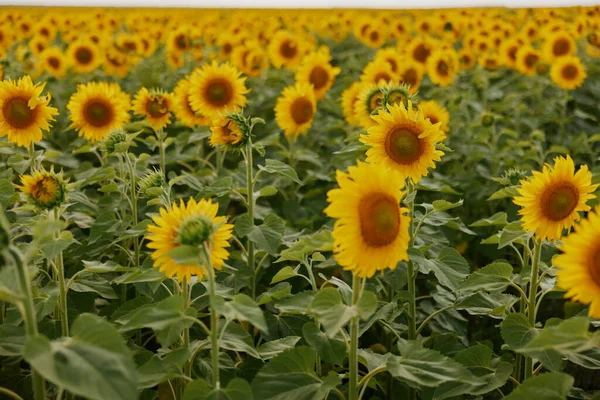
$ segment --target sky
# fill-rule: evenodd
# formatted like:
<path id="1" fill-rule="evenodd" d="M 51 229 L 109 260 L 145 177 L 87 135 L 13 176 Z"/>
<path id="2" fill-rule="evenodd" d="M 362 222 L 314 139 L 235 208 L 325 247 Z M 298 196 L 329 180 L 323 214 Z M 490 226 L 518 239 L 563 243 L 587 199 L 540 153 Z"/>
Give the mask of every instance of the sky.
<path id="1" fill-rule="evenodd" d="M 395 8 L 446 8 L 469 7 L 560 7 L 580 5 L 589 6 L 600 4 L 600 0 L 470 0 L 421 0 L 415 1 L 397 0 L 270 0 L 140 0 L 0 0 L 0 5 L 37 6 L 76 6 L 115 7 L 186 7 L 239 8 Z"/>

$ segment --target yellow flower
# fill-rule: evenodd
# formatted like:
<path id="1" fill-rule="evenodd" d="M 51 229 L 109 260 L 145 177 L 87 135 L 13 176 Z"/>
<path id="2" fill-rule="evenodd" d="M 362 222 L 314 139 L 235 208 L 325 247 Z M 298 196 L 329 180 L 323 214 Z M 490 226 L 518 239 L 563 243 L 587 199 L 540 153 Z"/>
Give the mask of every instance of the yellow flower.
<path id="1" fill-rule="evenodd" d="M 420 64 L 425 65 L 434 48 L 433 45 L 429 39 L 421 38 L 417 38 L 410 43 L 407 53 L 412 60 Z"/>
<path id="2" fill-rule="evenodd" d="M 18 146 L 27 147 L 33 142 L 39 142 L 42 138 L 42 130 L 48 131 L 51 128 L 49 123 L 58 112 L 56 108 L 48 106 L 50 99 L 49 95 L 44 97 L 40 97 L 45 84 L 34 84 L 29 76 L 25 76 L 17 81 L 0 81 L 0 137 L 8 135 L 8 140 Z"/>
<path id="3" fill-rule="evenodd" d="M 221 270 L 230 253 L 225 249 L 230 246 L 228 242 L 232 235 L 233 225 L 226 223 L 226 217 L 217 216 L 218 205 L 204 199 L 197 202 L 191 197 L 186 205 L 182 199 L 179 204 L 175 203 L 169 207 L 160 209 L 160 215 L 152 218 L 154 224 L 148 226 L 148 248 L 154 250 L 151 256 L 154 261 L 154 266 L 169 277 L 176 277 L 180 282 L 185 279 L 189 282 L 192 275 L 196 275 L 200 280 L 205 274 L 205 266 L 197 265 L 186 265 L 178 264 L 169 254 L 172 250 L 183 245 L 201 246 L 204 242 L 210 242 L 209 249 L 212 268 Z"/>
<path id="4" fill-rule="evenodd" d="M 575 173 L 574 161 L 567 154 L 567 158 L 559 157 L 555 158 L 554 168 L 547 164 L 543 168 L 543 172 L 533 171 L 533 176 L 521 181 L 521 186 L 518 190 L 519 196 L 514 198 L 514 203 L 523 207 L 518 213 L 522 216 L 523 228 L 530 232 L 534 232 L 537 238 L 551 240 L 560 239 L 564 230 L 571 228 L 580 217 L 579 211 L 589 211 L 590 207 L 586 204 L 588 200 L 595 198 L 593 194 L 598 185 L 592 185 L 592 175 L 587 166 L 583 166 Z"/>
<path id="5" fill-rule="evenodd" d="M 67 49 L 67 56 L 70 65 L 75 72 L 80 73 L 88 73 L 94 71 L 102 62 L 102 57 L 100 51 L 95 43 L 87 39 L 83 39 L 72 42 Z"/>
<path id="6" fill-rule="evenodd" d="M 361 76 L 361 81 L 366 82 L 381 83 L 383 80 L 383 83 L 394 82 L 398 80 L 398 75 L 393 70 L 392 66 L 388 61 L 381 59 L 376 59 L 376 60 L 369 62 L 365 67 Z"/>
<path id="7" fill-rule="evenodd" d="M 418 105 L 419 110 L 423 113 L 425 118 L 428 118 L 433 125 L 440 123 L 440 129 L 446 134 L 449 130 L 449 124 L 450 116 L 447 110 L 440 104 L 433 100 L 420 102 Z"/>
<path id="8" fill-rule="evenodd" d="M 61 78 L 65 76 L 67 72 L 67 62 L 64 55 L 59 47 L 49 47 L 42 52 L 39 57 L 38 64 L 38 68 L 49 73 L 53 76 L 57 78 Z"/>
<path id="9" fill-rule="evenodd" d="M 357 99 L 354 104 L 354 114 L 360 126 L 366 129 L 376 124 L 371 116 L 378 108 L 382 106 L 383 94 L 381 90 L 384 86 L 383 83 L 379 85 L 375 83 L 362 83 Z"/>
<path id="10" fill-rule="evenodd" d="M 305 83 L 297 83 L 293 86 L 286 87 L 277 101 L 275 108 L 275 119 L 278 125 L 284 132 L 285 136 L 290 137 L 295 137 L 309 129 L 312 124 L 313 118 L 316 111 L 316 99 L 312 85 Z"/>
<path id="11" fill-rule="evenodd" d="M 560 249 L 563 253 L 553 258 L 553 264 L 558 267 L 557 278 L 557 285 L 567 291 L 564 297 L 571 298 L 575 301 L 590 305 L 588 315 L 593 318 L 600 318 L 600 237 L 599 233 L 600 221 L 600 206 L 593 211 L 589 213 L 586 219 L 575 225 L 575 231 L 563 239 Z"/>
<path id="12" fill-rule="evenodd" d="M 567 90 L 572 90 L 578 87 L 580 87 L 587 76 L 587 74 L 581 61 L 577 56 L 567 56 L 565 57 L 560 57 L 552 64 L 550 74 L 552 81 L 561 88 Z"/>
<path id="13" fill-rule="evenodd" d="M 416 183 L 423 176 L 427 176 L 429 168 L 435 168 L 435 161 L 439 161 L 444 154 L 442 151 L 436 149 L 436 144 L 442 141 L 445 135 L 440 128 L 440 124 L 433 125 L 430 120 L 425 118 L 422 112 L 413 110 L 411 101 L 408 101 L 408 108 L 401 103 L 388 106 L 388 110 L 381 109 L 377 116 L 372 117 L 376 124 L 367 130 L 368 135 L 361 135 L 360 141 L 372 147 L 367 152 L 366 161 L 396 172 L 403 178 L 409 178 Z"/>
<path id="14" fill-rule="evenodd" d="M 336 260 L 345 270 L 350 270 L 355 275 L 361 277 L 372 277 L 376 271 L 382 271 L 386 269 L 395 269 L 399 261 L 408 260 L 407 250 L 410 237 L 409 232 L 410 218 L 407 214 L 409 209 L 399 207 L 403 194 L 404 181 L 392 172 L 374 165 L 359 162 L 357 166 L 350 166 L 347 173 L 337 170 L 337 180 L 339 188 L 328 191 L 327 199 L 330 204 L 324 211 L 328 216 L 336 219 L 333 232 L 334 244 L 333 248 Z"/>
<path id="15" fill-rule="evenodd" d="M 341 72 L 341 68 L 330 66 L 331 57 L 329 51 L 326 47 L 323 47 L 317 51 L 310 53 L 303 58 L 301 66 L 297 69 L 295 77 L 297 82 L 307 83 L 312 84 L 317 99 L 323 98 L 328 90 L 332 87 L 336 76 Z"/>
<path id="16" fill-rule="evenodd" d="M 458 56 L 454 50 L 439 50 L 434 52 L 433 52 L 427 61 L 427 73 L 433 83 L 443 87 L 450 85 L 453 81 L 458 69 Z"/>
<path id="17" fill-rule="evenodd" d="M 529 45 L 521 47 L 516 54 L 516 58 L 515 69 L 523 74 L 528 76 L 532 76 L 536 74 L 536 67 L 540 60 L 540 55 L 538 51 Z"/>
<path id="18" fill-rule="evenodd" d="M 287 31 L 282 30 L 275 33 L 271 39 L 267 50 L 272 64 L 277 68 L 295 69 L 299 65 L 302 58 L 306 54 L 307 47 L 301 38 Z"/>
<path id="19" fill-rule="evenodd" d="M 197 112 L 212 118 L 216 117 L 227 112 L 235 112 L 246 105 L 246 95 L 249 91 L 245 85 L 246 78 L 241 78 L 241 73 L 234 67 L 227 63 L 219 65 L 216 61 L 211 64 L 204 66 L 193 73 L 190 79 L 189 92 L 189 99 L 192 109 Z"/>
<path id="20" fill-rule="evenodd" d="M 243 134 L 236 122 L 230 118 L 226 117 L 220 117 L 212 121 L 211 130 L 212 134 L 210 138 L 210 142 L 211 146 L 224 145 L 234 145 L 239 143 L 243 138 Z"/>
<path id="21" fill-rule="evenodd" d="M 27 175 L 21 176 L 21 186 L 16 187 L 28 197 L 33 204 L 42 209 L 49 209 L 53 208 L 61 203 L 65 200 L 66 188 L 66 184 L 61 175 L 57 175 L 52 171 L 40 171 Z"/>
<path id="22" fill-rule="evenodd" d="M 342 109 L 346 122 L 350 125 L 357 126 L 361 126 L 355 114 L 354 106 L 359 96 L 364 85 L 362 82 L 354 82 L 353 84 L 342 92 L 341 103 Z"/>
<path id="23" fill-rule="evenodd" d="M 114 83 L 100 82 L 89 82 L 91 83 L 78 85 L 77 90 L 70 98 L 67 108 L 70 112 L 71 128 L 76 129 L 79 135 L 84 137 L 90 141 L 95 142 L 101 140 L 113 130 L 122 128 L 124 124 L 130 120 L 129 109 L 130 111 L 130 96 L 126 93 L 122 91 L 118 84 Z"/>
<path id="24" fill-rule="evenodd" d="M 374 56 L 374 60 L 381 60 L 389 64 L 393 73 L 397 74 L 399 72 L 400 66 L 404 61 L 399 51 L 395 48 L 391 47 L 387 47 L 379 50 Z"/>
<path id="25" fill-rule="evenodd" d="M 521 45 L 516 38 L 512 38 L 503 42 L 499 50 L 501 59 L 503 64 L 509 68 L 515 68 L 517 59 L 517 53 Z"/>
<path id="26" fill-rule="evenodd" d="M 173 111 L 177 119 L 183 124 L 189 127 L 202 126 L 208 125 L 210 121 L 207 117 L 195 112 L 190 105 L 189 96 L 189 79 L 185 78 L 180 80 L 175 87 L 173 95 Z"/>
<path id="27" fill-rule="evenodd" d="M 562 57 L 572 56 L 576 53 L 577 49 L 575 41 L 569 33 L 561 30 L 562 31 L 555 32 L 545 39 L 543 47 L 542 47 L 544 59 L 549 62 L 553 62 Z"/>
<path id="28" fill-rule="evenodd" d="M 127 55 L 120 52 L 112 47 L 107 49 L 104 56 L 103 69 L 106 74 L 110 76 L 114 76 L 120 78 L 124 78 L 129 72 L 131 63 Z"/>
<path id="29" fill-rule="evenodd" d="M 150 91 L 143 86 L 136 94 L 132 104 L 132 110 L 137 115 L 144 116 L 148 124 L 155 130 L 161 129 L 167 126 L 170 122 L 171 113 L 173 106 L 173 95 L 170 93 L 166 93 L 161 90 L 154 90 Z"/>
<path id="30" fill-rule="evenodd" d="M 472 68 L 476 63 L 475 57 L 473 56 L 472 51 L 467 48 L 462 48 L 459 52 L 458 57 L 459 55 L 459 66 L 461 70 L 466 70 Z"/>
<path id="31" fill-rule="evenodd" d="M 415 94 L 418 90 L 422 81 L 424 73 L 423 68 L 421 65 L 413 61 L 408 60 L 408 61 L 402 63 L 399 68 L 399 77 L 400 82 L 406 84 L 410 86 L 409 91 L 410 94 Z"/>

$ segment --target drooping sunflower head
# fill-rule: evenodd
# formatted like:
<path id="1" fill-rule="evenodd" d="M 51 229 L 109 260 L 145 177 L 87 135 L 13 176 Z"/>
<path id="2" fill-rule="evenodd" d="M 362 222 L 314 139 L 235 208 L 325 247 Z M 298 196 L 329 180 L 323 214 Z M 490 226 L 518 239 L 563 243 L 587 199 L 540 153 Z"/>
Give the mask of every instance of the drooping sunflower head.
<path id="1" fill-rule="evenodd" d="M 518 190 L 519 196 L 514 198 L 514 203 L 522 207 L 519 211 L 525 230 L 535 233 L 536 237 L 542 239 L 553 240 L 560 239 L 565 229 L 570 229 L 580 217 L 579 212 L 589 211 L 590 207 L 586 204 L 588 200 L 595 198 L 593 193 L 598 185 L 592 185 L 592 175 L 587 166 L 582 166 L 576 173 L 573 160 L 567 154 L 567 158 L 561 157 L 556 157 L 554 166 L 544 165 L 542 172 L 533 171 L 533 176 L 521 182 L 521 186 Z"/>
<path id="2" fill-rule="evenodd" d="M 249 132 L 244 123 L 244 119 L 239 117 L 235 114 L 231 114 L 226 116 L 217 118 L 212 122 L 211 129 L 212 134 L 210 138 L 210 143 L 212 147 L 219 145 L 231 149 L 238 149 L 246 143 Z"/>
<path id="3" fill-rule="evenodd" d="M 16 81 L 5 80 L 0 82 L 0 137 L 4 136 L 8 136 L 8 140 L 18 146 L 27 147 L 32 142 L 36 142 L 42 140 L 42 130 L 48 131 L 51 128 L 49 122 L 54 120 L 54 116 L 58 114 L 58 109 L 49 106 L 50 99 L 50 95 L 44 96 L 41 95 L 44 88 L 44 84 L 34 84 L 28 75 Z"/>
<path id="4" fill-rule="evenodd" d="M 193 73 L 190 79 L 189 92 L 189 101 L 191 106 L 194 111 L 208 117 L 214 118 L 227 112 L 233 112 L 238 111 L 246 105 L 246 95 L 249 91 L 245 85 L 246 78 L 241 76 L 241 72 L 227 62 L 220 65 L 216 62 L 204 66 Z"/>
<path id="5" fill-rule="evenodd" d="M 442 87 L 450 85 L 453 81 L 458 69 L 458 56 L 454 50 L 439 50 L 432 53 L 427 62 L 427 72 L 432 82 Z"/>
<path id="6" fill-rule="evenodd" d="M 70 44 L 67 50 L 67 58 L 72 69 L 78 73 L 88 73 L 94 71 L 102 62 L 102 58 L 101 53 L 97 45 L 93 41 L 85 39 L 81 39 L 75 41 Z"/>
<path id="7" fill-rule="evenodd" d="M 550 74 L 552 80 L 556 85 L 565 90 L 572 90 L 580 87 L 587 76 L 584 66 L 580 59 L 576 56 L 568 56 L 564 57 L 561 57 L 554 62 L 551 67 Z"/>
<path id="8" fill-rule="evenodd" d="M 575 41 L 569 32 L 562 30 L 550 34 L 545 40 L 543 47 L 543 54 L 545 61 L 552 62 L 562 57 L 571 56 L 575 54 L 577 50 L 577 47 Z"/>
<path id="9" fill-rule="evenodd" d="M 275 106 L 275 119 L 278 125 L 284 132 L 285 136 L 290 137 L 296 137 L 309 129 L 312 123 L 316 110 L 316 97 L 312 85 L 307 83 L 297 83 L 293 86 L 289 86 L 284 89 Z"/>
<path id="10" fill-rule="evenodd" d="M 230 255 L 226 248 L 230 246 L 228 242 L 232 235 L 233 225 L 226 224 L 226 217 L 217 216 L 218 204 L 213 203 L 209 200 L 204 199 L 197 202 L 191 197 L 186 205 L 182 199 L 179 204 L 173 202 L 172 206 L 160 209 L 160 215 L 153 217 L 153 224 L 148 226 L 148 248 L 153 250 L 151 256 L 154 261 L 154 266 L 169 277 L 176 277 L 180 282 L 185 279 L 189 282 L 194 274 L 200 280 L 205 274 L 206 265 L 183 265 L 176 262 L 169 254 L 173 250 L 183 245 L 199 247 L 205 243 L 209 243 L 210 263 L 213 269 L 221 270 L 225 261 Z"/>
<path id="11" fill-rule="evenodd" d="M 78 85 L 77 91 L 70 98 L 67 108 L 70 112 L 71 128 L 76 129 L 79 135 L 84 137 L 90 141 L 95 142 L 101 140 L 112 131 L 124 127 L 122 126 L 130 120 L 130 96 L 126 93 L 122 91 L 118 84 L 114 83 L 100 82 L 90 82 L 90 83 Z"/>
<path id="12" fill-rule="evenodd" d="M 53 76 L 57 78 L 61 78 L 65 76 L 67 72 L 67 61 L 63 53 L 59 47 L 52 46 L 46 49 L 40 54 L 38 62 L 38 68 L 49 73 Z"/>
<path id="13" fill-rule="evenodd" d="M 146 121 L 154 130 L 158 130 L 164 128 L 170 123 L 171 113 L 173 106 L 173 94 L 164 92 L 160 89 L 155 89 L 149 90 L 143 86 L 136 94 L 132 103 L 132 109 L 135 115 L 144 116 Z"/>
<path id="14" fill-rule="evenodd" d="M 354 113 L 360 125 L 361 126 L 366 129 L 376 124 L 375 121 L 370 117 L 384 106 L 383 91 L 384 84 L 379 85 L 375 83 L 363 83 L 361 86 L 360 91 L 354 106 Z"/>
<path id="15" fill-rule="evenodd" d="M 364 85 L 364 83 L 360 82 L 355 82 L 342 92 L 341 100 L 341 104 L 344 117 L 347 123 L 354 126 L 361 126 L 355 114 L 354 107 L 357 100 Z"/>
<path id="16" fill-rule="evenodd" d="M 429 119 L 433 125 L 440 123 L 440 129 L 446 134 L 449 130 L 450 113 L 440 104 L 434 100 L 429 100 L 418 103 L 419 110 L 423 113 L 425 118 Z"/>
<path id="17" fill-rule="evenodd" d="M 312 85 L 314 89 L 316 98 L 319 99 L 323 98 L 328 90 L 332 87 L 336 77 L 341 71 L 339 67 L 334 67 L 330 64 L 331 58 L 328 48 L 322 46 L 318 51 L 312 52 L 304 57 L 300 66 L 296 72 L 296 82 L 308 83 Z"/>
<path id="18" fill-rule="evenodd" d="M 335 257 L 339 265 L 360 277 L 371 277 L 378 271 L 395 268 L 399 261 L 408 260 L 407 249 L 410 238 L 409 233 L 410 218 L 407 209 L 399 206 L 403 195 L 404 180 L 393 172 L 372 164 L 363 163 L 359 161 L 357 166 L 350 166 L 347 173 L 337 170 L 337 180 L 339 188 L 328 191 L 327 199 L 330 204 L 324 211 L 328 216 L 336 219 L 333 232 Z"/>
<path id="19" fill-rule="evenodd" d="M 435 168 L 435 162 L 440 160 L 444 153 L 436 148 L 437 144 L 442 141 L 445 135 L 440 128 L 440 123 L 434 125 L 422 112 L 414 110 L 410 100 L 407 107 L 402 104 L 389 105 L 386 109 L 381 109 L 377 115 L 373 117 L 375 125 L 369 128 L 366 135 L 361 135 L 360 141 L 372 147 L 367 152 L 366 161 L 384 168 L 394 171 L 403 178 L 408 178 L 416 183 L 423 176 L 427 176 L 429 168 Z"/>
<path id="20" fill-rule="evenodd" d="M 590 305 L 588 315 L 593 318 L 600 318 L 600 236 L 597 231 L 600 226 L 600 206 L 592 212 L 588 213 L 587 218 L 576 224 L 573 232 L 563 239 L 560 248 L 563 253 L 553 258 L 553 264 L 558 267 L 557 278 L 557 285 L 568 292 L 564 296 L 575 301 Z"/>
<path id="21" fill-rule="evenodd" d="M 33 172 L 31 175 L 24 175 L 20 177 L 21 181 L 21 185 L 17 187 L 27 198 L 32 204 L 41 209 L 51 209 L 59 205 L 65 201 L 67 190 L 67 186 L 66 182 L 61 174 L 57 174 L 53 171 L 42 171 Z"/>

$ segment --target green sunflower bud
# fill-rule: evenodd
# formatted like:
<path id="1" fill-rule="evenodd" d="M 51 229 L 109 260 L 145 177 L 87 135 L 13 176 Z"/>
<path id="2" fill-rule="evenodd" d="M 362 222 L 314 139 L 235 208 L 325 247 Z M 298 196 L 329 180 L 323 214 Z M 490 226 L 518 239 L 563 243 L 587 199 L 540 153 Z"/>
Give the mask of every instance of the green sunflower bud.
<path id="1" fill-rule="evenodd" d="M 106 155 L 124 152 L 127 148 L 127 133 L 121 129 L 117 129 L 119 130 L 114 130 L 101 142 L 100 147 L 101 151 Z"/>
<path id="2" fill-rule="evenodd" d="M 165 180 L 161 171 L 156 169 L 148 170 L 144 176 L 138 183 L 138 192 L 141 196 L 149 198 L 154 197 L 160 196 L 163 192 L 163 185 L 165 184 Z"/>

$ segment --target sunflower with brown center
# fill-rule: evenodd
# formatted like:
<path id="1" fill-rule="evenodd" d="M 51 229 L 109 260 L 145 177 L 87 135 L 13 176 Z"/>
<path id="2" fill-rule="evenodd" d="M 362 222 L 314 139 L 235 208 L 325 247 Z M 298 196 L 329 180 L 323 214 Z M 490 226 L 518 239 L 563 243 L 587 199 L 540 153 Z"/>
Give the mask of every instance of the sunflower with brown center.
<path id="1" fill-rule="evenodd" d="M 49 122 L 54 120 L 54 116 L 58 114 L 58 109 L 49 106 L 50 96 L 41 96 L 45 84 L 34 84 L 29 76 L 25 76 L 17 81 L 6 80 L 0 82 L 0 137 L 4 136 L 8 136 L 8 141 L 22 147 L 27 147 L 33 142 L 39 142 L 42 138 L 42 130 L 46 131 L 50 130 L 50 126 Z"/>
<path id="2" fill-rule="evenodd" d="M 371 164 L 359 162 L 357 166 L 348 167 L 348 174 L 338 170 L 336 175 L 339 188 L 330 190 L 327 195 L 329 206 L 323 211 L 329 216 L 336 219 L 333 232 L 334 243 L 333 248 L 336 260 L 345 270 L 350 270 L 355 276 L 371 278 L 378 270 L 395 269 L 399 261 L 408 260 L 407 250 L 410 238 L 409 231 L 410 220 L 408 209 L 400 207 L 400 202 L 403 196 L 404 180 L 390 171 Z"/>
<path id="3" fill-rule="evenodd" d="M 535 49 L 529 45 L 521 47 L 516 54 L 516 58 L 515 69 L 523 74 L 527 76 L 531 76 L 535 75 L 537 70 L 537 66 L 540 61 L 541 57 L 539 51 Z"/>
<path id="4" fill-rule="evenodd" d="M 585 69 L 579 57 L 573 56 L 569 56 L 565 57 L 562 57 L 558 59 L 552 64 L 550 72 L 551 79 L 556 85 L 565 90 L 572 90 L 581 86 L 587 76 Z"/>
<path id="5" fill-rule="evenodd" d="M 360 126 L 366 129 L 375 125 L 375 121 L 370 116 L 383 106 L 383 93 L 381 89 L 384 87 L 384 84 L 379 85 L 375 83 L 370 83 L 364 82 L 361 86 L 360 91 L 354 105 L 354 114 Z"/>
<path id="6" fill-rule="evenodd" d="M 307 83 L 297 83 L 293 86 L 289 86 L 284 89 L 277 101 L 275 108 L 275 119 L 279 127 L 283 130 L 286 137 L 295 137 L 307 131 L 311 126 L 316 110 L 316 98 L 312 85 Z"/>
<path id="7" fill-rule="evenodd" d="M 574 55 L 577 50 L 576 42 L 568 32 L 561 30 L 553 33 L 546 38 L 543 45 L 542 50 L 545 61 L 549 62 L 553 62 L 562 57 L 566 57 Z"/>
<path id="8" fill-rule="evenodd" d="M 244 135 L 236 120 L 233 119 L 226 116 L 227 117 L 220 117 L 212 121 L 211 130 L 212 134 L 210 138 L 210 144 L 214 147 L 218 145 L 227 145 L 231 146 L 239 144 L 243 140 Z"/>
<path id="9" fill-rule="evenodd" d="M 365 84 L 361 82 L 354 82 L 353 84 L 342 92 L 341 99 L 341 104 L 344 117 L 346 121 L 349 125 L 356 126 L 360 126 L 359 121 L 355 114 L 354 106 L 360 94 L 362 89 Z"/>
<path id="10" fill-rule="evenodd" d="M 308 43 L 302 39 L 288 31 L 280 30 L 271 38 L 267 50 L 272 64 L 277 68 L 284 68 L 292 70 L 296 68 L 300 63 L 301 60 L 308 50 Z"/>
<path id="11" fill-rule="evenodd" d="M 591 208 L 586 204 L 588 200 L 595 198 L 593 193 L 598 185 L 592 185 L 592 175 L 587 166 L 582 166 L 576 173 L 573 160 L 567 154 L 567 158 L 559 157 L 555 158 L 555 167 L 545 164 L 541 173 L 533 170 L 533 176 L 521 182 L 521 186 L 518 190 L 519 196 L 514 198 L 514 203 L 523 207 L 519 212 L 523 223 L 523 228 L 530 232 L 534 232 L 537 238 L 552 240 L 560 239 L 565 229 L 570 229 L 580 217 L 579 211 L 587 212 Z"/>
<path id="12" fill-rule="evenodd" d="M 364 68 L 360 78 L 362 82 L 385 83 L 394 82 L 398 80 L 398 74 L 394 72 L 391 65 L 386 61 L 382 59 L 376 59 L 366 64 Z"/>
<path id="13" fill-rule="evenodd" d="M 422 38 L 418 38 L 412 41 L 407 51 L 408 56 L 414 61 L 424 66 L 426 64 L 429 57 L 433 51 L 434 47 L 430 40 L 423 37 Z"/>
<path id="14" fill-rule="evenodd" d="M 410 94 L 415 94 L 418 90 L 420 86 L 423 79 L 424 73 L 424 69 L 422 65 L 417 63 L 413 61 L 408 60 L 407 62 L 401 64 L 399 70 L 399 82 L 410 86 L 409 91 Z"/>
<path id="15" fill-rule="evenodd" d="M 113 47 L 110 47 L 105 51 L 104 60 L 102 68 L 107 75 L 122 78 L 126 77 L 129 72 L 131 64 L 130 58 L 125 54 Z"/>
<path id="16" fill-rule="evenodd" d="M 74 72 L 85 74 L 91 72 L 101 65 L 102 61 L 101 53 L 97 45 L 90 40 L 84 39 L 73 41 L 67 49 L 67 57 L 69 64 Z"/>
<path id="17" fill-rule="evenodd" d="M 195 112 L 190 105 L 189 96 L 189 78 L 185 78 L 178 81 L 173 93 L 173 111 L 177 120 L 181 123 L 189 127 L 202 126 L 206 126 L 210 124 L 210 121 L 207 117 Z"/>
<path id="18" fill-rule="evenodd" d="M 28 175 L 20 176 L 21 181 L 21 185 L 17 187 L 22 193 L 26 195 L 29 201 L 37 207 L 43 209 L 51 209 L 64 202 L 67 189 L 66 183 L 61 174 L 57 174 L 52 171 L 38 171 Z"/>
<path id="19" fill-rule="evenodd" d="M 454 78 L 458 70 L 458 56 L 454 50 L 437 50 L 428 58 L 426 66 L 427 68 L 427 73 L 434 84 L 443 87 L 450 85 L 454 80 Z"/>
<path id="20" fill-rule="evenodd" d="M 40 54 L 37 67 L 39 70 L 47 72 L 56 78 L 61 78 L 65 76 L 67 72 L 67 61 L 63 53 L 59 47 L 54 46 L 46 49 Z"/>
<path id="21" fill-rule="evenodd" d="M 249 91 L 245 85 L 246 78 L 241 76 L 241 72 L 227 62 L 220 65 L 216 62 L 204 66 L 193 73 L 190 79 L 189 92 L 189 99 L 191 107 L 196 112 L 211 118 L 215 118 L 224 113 L 237 111 L 246 105 L 246 95 Z"/>
<path id="22" fill-rule="evenodd" d="M 445 139 L 449 130 L 449 126 L 450 116 L 449 112 L 444 107 L 434 100 L 430 100 L 418 103 L 418 109 L 423 113 L 425 118 L 429 119 L 433 125 L 440 124 L 439 128 L 444 134 L 444 139 Z"/>
<path id="23" fill-rule="evenodd" d="M 381 109 L 377 115 L 372 117 L 376 124 L 367 130 L 368 135 L 361 135 L 360 141 L 372 147 L 367 152 L 366 161 L 396 172 L 403 178 L 408 178 L 417 183 L 422 176 L 427 176 L 429 168 L 435 168 L 435 162 L 440 160 L 444 153 L 436 148 L 436 144 L 442 141 L 445 135 L 440 128 L 440 124 L 432 124 L 430 120 L 426 118 L 422 112 L 413 110 L 411 101 L 408 101 L 408 107 L 401 103 L 387 106 L 387 110 Z"/>
<path id="24" fill-rule="evenodd" d="M 142 87 L 136 94 L 132 103 L 132 111 L 137 115 L 144 116 L 147 123 L 156 131 L 165 128 L 170 122 L 171 114 L 173 107 L 173 95 L 170 93 L 166 93 L 159 89 L 153 89 L 149 91 L 146 87 Z"/>
<path id="25" fill-rule="evenodd" d="M 84 137 L 90 141 L 95 142 L 101 140 L 113 130 L 119 129 L 130 120 L 130 96 L 126 93 L 122 91 L 118 84 L 114 83 L 100 82 L 90 82 L 90 83 L 78 85 L 77 90 L 70 98 L 67 108 L 70 112 L 71 128 L 76 129 L 79 135 Z"/>
<path id="26" fill-rule="evenodd" d="M 317 51 L 310 53 L 303 58 L 301 66 L 297 69 L 295 77 L 296 81 L 299 82 L 312 84 L 317 99 L 323 98 L 328 90 L 332 87 L 336 77 L 342 70 L 337 67 L 333 67 L 330 63 L 332 58 L 327 47 L 322 47 Z"/>
<path id="27" fill-rule="evenodd" d="M 575 225 L 574 232 L 563 239 L 560 249 L 563 253 L 553 258 L 553 264 L 558 267 L 557 280 L 557 285 L 567 291 L 565 297 L 581 303 L 590 305 L 588 315 L 593 318 L 600 318 L 600 206 L 593 211 L 589 213 L 586 219 Z"/>

